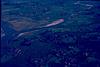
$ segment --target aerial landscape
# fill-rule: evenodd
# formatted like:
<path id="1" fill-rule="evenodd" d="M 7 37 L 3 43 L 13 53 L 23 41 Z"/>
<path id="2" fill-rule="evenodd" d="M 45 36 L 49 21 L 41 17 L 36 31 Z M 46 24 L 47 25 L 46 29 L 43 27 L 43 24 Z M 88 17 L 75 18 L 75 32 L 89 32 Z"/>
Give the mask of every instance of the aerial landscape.
<path id="1" fill-rule="evenodd" d="M 0 55 L 1 63 L 1 67 L 100 67 L 100 1 L 98 0 L 1 0 L 1 57 Z"/>

